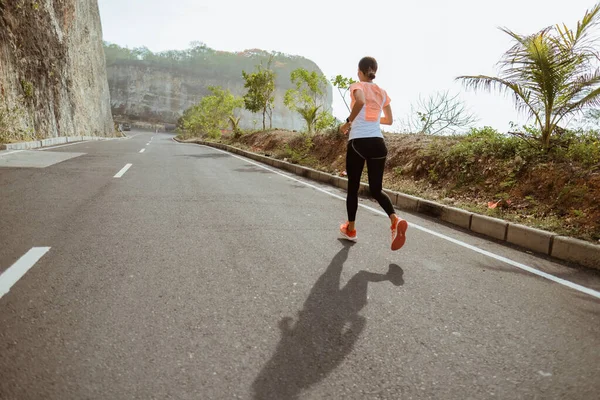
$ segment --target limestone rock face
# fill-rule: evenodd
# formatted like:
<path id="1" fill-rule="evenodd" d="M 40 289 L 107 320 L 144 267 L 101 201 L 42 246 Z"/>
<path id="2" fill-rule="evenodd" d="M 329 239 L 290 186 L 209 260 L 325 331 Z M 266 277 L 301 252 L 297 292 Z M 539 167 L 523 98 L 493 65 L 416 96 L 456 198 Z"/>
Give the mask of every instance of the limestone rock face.
<path id="1" fill-rule="evenodd" d="M 0 136 L 11 141 L 23 140 L 28 137 L 44 138 L 66 136 L 112 135 L 114 128 L 110 107 L 110 95 L 106 72 L 106 64 L 102 42 L 102 32 L 97 0 L 40 0 L 34 1 L 0 0 L 0 118 Z"/>
<path id="2" fill-rule="evenodd" d="M 223 52 L 202 47 L 194 53 L 195 49 L 179 51 L 169 51 L 154 54 L 144 48 L 138 49 L 125 49 L 113 44 L 104 44 L 107 57 L 107 71 L 111 97 L 112 112 L 116 120 L 120 118 L 150 122 L 175 124 L 186 109 L 197 103 L 205 96 L 210 94 L 209 86 L 218 86 L 230 90 L 234 95 L 243 96 L 246 92 L 241 71 L 253 72 L 255 65 L 268 60 L 268 53 L 258 50 L 235 53 Z M 298 67 L 321 72 L 315 63 L 302 57 L 279 54 L 273 64 L 276 80 L 275 104 L 272 121 L 272 127 L 295 130 L 304 129 L 305 123 L 298 114 L 289 110 L 283 103 L 285 92 L 292 87 L 290 80 L 290 72 Z M 253 114 L 246 111 L 241 111 L 241 126 L 245 128 L 262 128 L 262 114 Z M 328 85 L 324 109 L 330 109 L 332 101 L 332 86 Z M 203 54 L 200 58 L 196 53 Z"/>

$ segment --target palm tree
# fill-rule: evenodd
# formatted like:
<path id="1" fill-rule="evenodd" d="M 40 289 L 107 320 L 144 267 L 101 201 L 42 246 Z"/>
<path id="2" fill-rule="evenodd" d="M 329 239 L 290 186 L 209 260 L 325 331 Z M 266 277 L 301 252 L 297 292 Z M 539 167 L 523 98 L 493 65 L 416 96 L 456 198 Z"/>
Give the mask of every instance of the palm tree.
<path id="1" fill-rule="evenodd" d="M 506 28 L 500 29 L 511 36 L 515 42 L 514 46 L 506 52 L 499 63 L 500 75 L 495 77 L 481 75 L 475 76 L 461 76 L 455 79 L 464 81 L 465 86 L 475 89 L 496 90 L 513 94 L 517 110 L 526 112 L 535 122 L 541 133 L 541 144 L 545 150 L 550 149 L 550 140 L 553 134 L 560 131 L 559 126 L 566 116 L 600 104 L 600 70 L 597 66 L 598 54 L 593 46 L 596 38 L 591 32 L 598 23 L 600 15 L 600 3 L 585 13 L 575 30 L 570 30 L 564 24 L 546 28 L 537 33 L 527 36 L 519 35 Z"/>
<path id="2" fill-rule="evenodd" d="M 307 125 L 308 134 L 312 134 L 316 123 L 318 118 L 318 112 L 321 106 L 311 105 L 306 106 L 297 108 L 297 111 L 305 121 Z"/>

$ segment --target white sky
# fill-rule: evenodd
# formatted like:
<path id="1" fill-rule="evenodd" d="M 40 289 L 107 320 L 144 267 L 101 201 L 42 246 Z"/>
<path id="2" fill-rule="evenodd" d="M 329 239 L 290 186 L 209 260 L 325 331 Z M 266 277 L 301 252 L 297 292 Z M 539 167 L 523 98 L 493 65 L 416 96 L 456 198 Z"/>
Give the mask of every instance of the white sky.
<path id="1" fill-rule="evenodd" d="M 506 0 L 502 1 L 478 0 L 385 0 L 377 2 L 349 0 L 304 0 L 297 2 L 276 0 L 99 0 L 104 39 L 122 46 L 134 47 L 145 46 L 154 51 L 188 48 L 190 41 L 198 40 L 217 50 L 236 51 L 252 48 L 279 51 L 308 58 L 315 62 L 329 79 L 338 74 L 356 77 L 357 65 L 361 57 L 368 55 L 375 57 L 380 65 L 375 82 L 388 91 L 396 121 L 404 117 L 419 97 L 446 90 L 458 93 L 479 119 L 478 126 L 489 125 L 506 132 L 510 121 L 523 121 L 514 110 L 511 99 L 500 95 L 466 91 L 453 78 L 465 74 L 496 74 L 495 64 L 510 46 L 508 36 L 496 28 L 502 26 L 523 34 L 535 32 L 546 26 L 564 22 L 571 28 L 595 4 L 594 0 Z M 334 115 L 344 120 L 348 113 L 338 94 L 334 91 Z"/>

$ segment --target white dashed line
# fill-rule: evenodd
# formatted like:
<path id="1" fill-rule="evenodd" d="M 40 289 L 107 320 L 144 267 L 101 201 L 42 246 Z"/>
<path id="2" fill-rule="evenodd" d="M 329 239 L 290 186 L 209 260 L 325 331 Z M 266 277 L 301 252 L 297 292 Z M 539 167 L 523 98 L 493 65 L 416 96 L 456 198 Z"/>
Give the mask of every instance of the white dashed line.
<path id="1" fill-rule="evenodd" d="M 140 150 L 139 153 L 144 153 L 146 149 L 144 148 Z"/>
<path id="2" fill-rule="evenodd" d="M 1 298 L 10 291 L 11 287 L 33 267 L 50 249 L 50 247 L 36 247 L 32 248 L 3 273 L 0 276 L 0 298 Z"/>
<path id="3" fill-rule="evenodd" d="M 128 170 L 132 165 L 133 164 L 127 164 L 113 177 L 116 178 L 121 178 Z"/>

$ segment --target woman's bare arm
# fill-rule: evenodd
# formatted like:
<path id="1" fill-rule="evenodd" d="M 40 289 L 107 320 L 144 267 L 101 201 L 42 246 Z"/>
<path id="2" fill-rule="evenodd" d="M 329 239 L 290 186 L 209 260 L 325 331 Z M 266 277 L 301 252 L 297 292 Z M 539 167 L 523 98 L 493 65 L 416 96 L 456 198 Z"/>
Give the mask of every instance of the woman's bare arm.
<path id="1" fill-rule="evenodd" d="M 393 123 L 393 117 L 391 107 L 388 103 L 388 105 L 384 107 L 383 111 L 384 113 L 384 117 L 380 119 L 380 124 L 385 125 L 392 125 Z"/>

